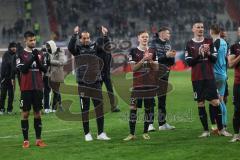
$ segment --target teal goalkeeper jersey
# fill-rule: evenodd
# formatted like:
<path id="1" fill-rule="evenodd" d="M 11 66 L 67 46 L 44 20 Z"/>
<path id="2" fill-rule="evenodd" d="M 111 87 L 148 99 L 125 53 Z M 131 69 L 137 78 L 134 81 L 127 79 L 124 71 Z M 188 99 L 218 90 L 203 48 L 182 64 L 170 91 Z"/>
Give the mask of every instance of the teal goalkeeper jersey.
<path id="1" fill-rule="evenodd" d="M 214 43 L 214 44 L 216 48 L 218 53 L 217 56 L 217 60 L 215 64 L 214 65 L 214 69 L 215 77 L 221 77 L 225 78 L 227 77 L 226 68 L 227 70 L 226 65 L 226 59 L 228 51 L 228 47 L 226 41 L 224 39 L 220 38 L 221 39 L 217 39 Z"/>

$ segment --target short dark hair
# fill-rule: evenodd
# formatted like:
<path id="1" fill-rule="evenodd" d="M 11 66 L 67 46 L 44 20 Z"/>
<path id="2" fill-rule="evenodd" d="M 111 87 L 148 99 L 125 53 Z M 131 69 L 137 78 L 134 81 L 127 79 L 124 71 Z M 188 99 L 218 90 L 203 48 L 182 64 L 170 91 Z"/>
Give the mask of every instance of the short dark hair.
<path id="1" fill-rule="evenodd" d="M 26 31 L 24 34 L 24 38 L 33 37 L 35 36 L 35 33 L 31 31 Z"/>
<path id="2" fill-rule="evenodd" d="M 199 20 L 194 21 L 193 25 L 197 24 L 198 23 L 203 23 L 204 25 L 204 23 L 201 19 L 197 19 Z"/>
<path id="3" fill-rule="evenodd" d="M 91 34 L 87 31 L 85 30 L 81 32 L 80 31 L 79 38 L 81 39 L 83 33 L 88 33 L 89 35 Z"/>
<path id="4" fill-rule="evenodd" d="M 16 42 L 12 41 L 14 42 L 10 42 L 8 48 L 12 48 L 17 47 L 17 46 Z"/>
<path id="5" fill-rule="evenodd" d="M 143 31 L 139 31 L 137 35 L 139 36 L 144 33 L 149 33 L 145 30 L 141 30 Z"/>
<path id="6" fill-rule="evenodd" d="M 160 28 L 158 32 L 169 31 L 170 31 L 172 30 L 168 27 L 164 26 Z"/>
<path id="7" fill-rule="evenodd" d="M 80 34 L 85 33 L 91 34 L 86 30 L 85 30 L 81 32 L 82 33 Z"/>
<path id="8" fill-rule="evenodd" d="M 211 24 L 210 30 L 215 34 L 219 34 L 221 31 L 220 26 L 217 24 L 213 24 L 212 26 Z"/>

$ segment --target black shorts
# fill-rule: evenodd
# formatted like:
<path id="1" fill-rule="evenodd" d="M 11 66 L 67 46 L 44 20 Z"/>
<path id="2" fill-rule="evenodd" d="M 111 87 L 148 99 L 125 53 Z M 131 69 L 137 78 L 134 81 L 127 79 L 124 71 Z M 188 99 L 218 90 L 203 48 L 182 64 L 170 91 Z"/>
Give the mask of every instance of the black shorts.
<path id="1" fill-rule="evenodd" d="M 29 111 L 31 110 L 31 106 L 33 106 L 34 113 L 35 112 L 39 112 L 43 107 L 42 101 L 43 99 L 43 92 L 38 90 L 34 90 L 30 91 L 23 91 L 21 92 L 20 109 L 22 109 L 22 111 L 27 112 L 25 111 Z"/>
<path id="2" fill-rule="evenodd" d="M 136 108 L 142 108 L 142 104 L 144 101 L 144 108 L 151 108 L 155 106 L 155 102 L 154 98 L 131 98 L 131 102 L 130 105 L 132 106 L 136 106 Z"/>
<path id="3" fill-rule="evenodd" d="M 200 80 L 198 81 L 192 81 L 193 90 L 194 94 L 194 100 L 200 102 L 206 100 L 210 101 L 216 99 L 220 98 L 218 96 L 218 94 L 215 80 Z"/>
<path id="4" fill-rule="evenodd" d="M 142 103 L 144 103 L 144 108 L 150 108 L 154 107 L 155 103 L 154 102 L 154 98 L 137 98 L 136 100 L 136 104 L 137 108 L 142 108 Z"/>
<path id="5" fill-rule="evenodd" d="M 145 108 L 149 108 L 154 107 L 155 104 L 154 97 L 156 94 L 156 89 L 151 87 L 138 87 L 134 88 L 131 96 L 131 100 L 130 105 L 132 106 L 136 106 L 138 108 L 142 108 L 142 102 L 144 102 L 144 106 Z M 142 95 L 140 96 L 147 96 L 145 97 L 138 97 L 138 91 L 142 92 L 143 93 L 142 91 L 144 91 L 144 94 L 140 94 Z M 148 94 L 145 95 L 145 92 L 146 93 Z"/>
<path id="6" fill-rule="evenodd" d="M 234 84 L 233 91 L 233 103 L 235 107 L 235 110 L 239 110 L 240 108 L 240 84 Z"/>
<path id="7" fill-rule="evenodd" d="M 86 97 L 84 98 L 91 97 L 93 99 L 98 99 L 102 101 L 103 98 L 102 93 L 102 87 L 100 81 L 96 81 L 95 83 L 88 84 L 86 83 L 78 82 L 78 92 L 80 97 Z"/>
<path id="8" fill-rule="evenodd" d="M 158 87 L 156 86 L 144 86 L 142 87 L 134 87 L 132 88 L 131 97 L 134 98 L 151 98 L 156 96 Z"/>

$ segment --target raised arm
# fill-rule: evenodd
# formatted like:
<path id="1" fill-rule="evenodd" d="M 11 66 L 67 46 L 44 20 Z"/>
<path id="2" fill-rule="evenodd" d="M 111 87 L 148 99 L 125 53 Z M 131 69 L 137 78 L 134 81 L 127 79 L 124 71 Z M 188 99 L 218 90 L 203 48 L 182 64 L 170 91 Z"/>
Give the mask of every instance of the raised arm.
<path id="1" fill-rule="evenodd" d="M 110 51 L 105 50 L 108 49 L 107 45 L 109 45 L 110 39 L 109 41 L 108 33 L 108 29 L 106 27 L 102 26 L 101 27 L 102 36 L 97 39 L 96 44 L 97 50 L 100 52 L 102 52 L 106 54 L 106 53 L 110 53 Z"/>
<path id="2" fill-rule="evenodd" d="M 74 29 L 74 33 L 70 40 L 69 44 L 68 45 L 68 49 L 72 55 L 76 56 L 78 53 L 77 54 L 76 44 L 77 40 L 77 36 L 79 36 L 80 29 L 77 25 Z"/>

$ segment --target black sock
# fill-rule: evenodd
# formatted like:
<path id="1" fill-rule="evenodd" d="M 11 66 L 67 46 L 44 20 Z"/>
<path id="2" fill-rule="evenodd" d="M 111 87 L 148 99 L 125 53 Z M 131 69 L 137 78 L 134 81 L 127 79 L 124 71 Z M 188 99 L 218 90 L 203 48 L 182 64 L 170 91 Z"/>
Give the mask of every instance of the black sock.
<path id="1" fill-rule="evenodd" d="M 130 115 L 129 124 L 130 130 L 130 134 L 135 135 L 135 129 L 137 117 L 137 110 L 130 110 Z"/>
<path id="2" fill-rule="evenodd" d="M 153 105 L 150 109 L 149 118 L 149 122 L 150 120 L 149 124 L 153 124 L 154 122 L 154 107 Z"/>
<path id="3" fill-rule="evenodd" d="M 98 131 L 98 135 L 99 135 L 103 132 L 104 124 L 104 117 L 99 117 L 101 118 L 97 118 L 97 123 Z"/>
<path id="4" fill-rule="evenodd" d="M 142 133 L 148 133 L 148 129 L 150 122 L 150 117 L 151 119 L 150 114 L 150 109 L 145 109 L 144 122 L 144 132 Z"/>
<path id="5" fill-rule="evenodd" d="M 162 125 L 166 124 L 166 109 L 163 107 L 158 109 L 158 114 L 159 126 L 164 126 Z"/>
<path id="6" fill-rule="evenodd" d="M 85 135 L 89 133 L 89 121 L 83 121 L 83 127 Z"/>
<path id="7" fill-rule="evenodd" d="M 41 139 L 42 125 L 41 118 L 37 119 L 34 118 L 34 125 L 36 137 L 36 139 Z"/>
<path id="8" fill-rule="evenodd" d="M 213 107 L 210 103 L 209 106 L 209 114 L 212 125 L 215 125 L 216 123 L 215 118 L 213 113 L 213 109 L 214 105 Z"/>
<path id="9" fill-rule="evenodd" d="M 209 130 L 208 125 L 207 114 L 205 108 L 206 107 L 198 107 L 199 112 L 199 116 L 203 127 L 204 129 L 204 131 L 208 131 Z"/>
<path id="10" fill-rule="evenodd" d="M 24 137 L 24 141 L 28 140 L 28 136 L 29 124 L 28 120 L 21 120 L 21 125 L 23 137 Z"/>
<path id="11" fill-rule="evenodd" d="M 240 111 L 236 111 L 234 112 L 233 121 L 233 126 L 234 132 L 235 134 L 239 134 L 240 124 Z"/>
<path id="12" fill-rule="evenodd" d="M 85 104 L 85 106 L 83 106 L 83 109 L 81 106 L 82 114 L 82 121 L 84 133 L 85 135 L 89 133 L 89 107 L 87 103 L 86 105 L 84 102 L 85 98 L 82 103 L 84 103 L 81 105 Z"/>
<path id="13" fill-rule="evenodd" d="M 220 105 L 218 106 L 213 106 L 213 114 L 215 118 L 217 124 L 218 130 L 222 130 L 223 129 L 222 118 L 222 114 L 221 110 Z"/>

